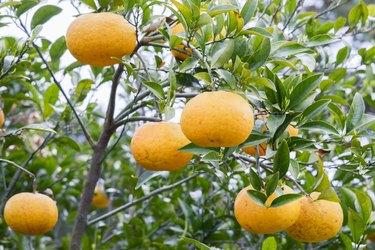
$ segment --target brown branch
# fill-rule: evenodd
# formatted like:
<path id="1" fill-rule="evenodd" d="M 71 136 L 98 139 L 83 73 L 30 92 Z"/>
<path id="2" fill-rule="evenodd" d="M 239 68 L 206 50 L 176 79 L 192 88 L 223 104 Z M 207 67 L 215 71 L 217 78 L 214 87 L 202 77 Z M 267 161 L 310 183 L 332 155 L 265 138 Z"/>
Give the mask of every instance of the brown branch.
<path id="1" fill-rule="evenodd" d="M 203 172 L 199 172 L 190 176 L 175 183 L 155 190 L 143 197 L 132 201 L 117 208 L 109 212 L 90 221 L 86 224 L 90 225 L 94 224 L 102 220 L 112 216 L 135 205 L 140 203 L 154 196 L 163 192 L 174 188 L 184 183 L 189 181 L 194 178 L 202 174 L 203 174 Z"/>

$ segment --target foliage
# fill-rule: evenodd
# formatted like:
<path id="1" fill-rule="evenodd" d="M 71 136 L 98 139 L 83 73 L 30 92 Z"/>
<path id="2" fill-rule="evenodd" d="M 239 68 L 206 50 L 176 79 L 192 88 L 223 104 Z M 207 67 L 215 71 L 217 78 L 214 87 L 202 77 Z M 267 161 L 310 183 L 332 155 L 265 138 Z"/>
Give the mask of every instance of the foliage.
<path id="1" fill-rule="evenodd" d="M 308 245 L 292 240 L 283 231 L 272 236 L 254 235 L 241 229 L 234 217 L 232 209 L 236 193 L 251 183 L 255 189 L 252 196 L 261 203 L 280 185 L 287 183 L 300 193 L 323 192 L 319 198 L 336 201 L 340 198 L 345 217 L 341 233 L 329 241 L 313 244 L 317 249 L 340 248 L 355 249 L 366 243 L 366 234 L 375 231 L 372 213 L 374 204 L 375 142 L 375 102 L 374 98 L 375 74 L 375 47 L 373 33 L 375 26 L 375 6 L 364 1 L 332 1 L 321 10 L 308 11 L 301 0 L 246 0 L 214 1 L 100 0 L 62 1 L 46 4 L 38 0 L 0 2 L 0 94 L 6 122 L 1 134 L 1 157 L 26 168 L 37 176 L 39 193 L 52 191 L 59 209 L 59 221 L 54 230 L 44 236 L 28 237 L 12 233 L 0 217 L 0 246 L 11 249 L 23 249 L 30 245 L 37 249 L 67 249 L 93 152 L 88 137 L 97 142 L 105 123 L 107 99 L 103 93 L 110 91 L 118 66 L 99 68 L 81 64 L 68 58 L 63 29 L 60 37 L 54 41 L 40 35 L 46 24 L 55 22 L 64 11 L 60 4 L 74 6 L 76 13 L 112 11 L 123 15 L 138 31 L 139 48 L 135 56 L 123 59 L 124 72 L 121 76 L 116 102 L 115 121 L 119 124 L 106 149 L 101 178 L 112 204 L 106 209 L 91 209 L 82 249 L 188 249 L 192 246 L 202 249 L 213 247 L 225 249 L 307 249 Z M 198 93 L 213 89 L 227 90 L 239 93 L 248 99 L 257 114 L 268 114 L 267 130 L 263 135 L 253 132 L 241 146 L 232 148 L 201 148 L 190 143 L 182 150 L 196 154 L 186 169 L 173 172 L 149 172 L 136 165 L 129 149 L 131 137 L 136 127 L 146 121 L 175 119 L 184 103 Z M 25 174 L 19 175 L 17 168 L 2 162 L 0 188 L 2 210 L 6 196 L 32 189 L 32 180 Z M 260 144 L 267 141 L 267 156 L 254 158 L 243 154 L 240 147 Z M 169 50 L 182 43 L 192 48 L 193 55 L 183 62 L 175 61 Z M 170 28 L 177 22 L 183 23 L 185 34 L 171 35 Z M 299 136 L 290 138 L 285 130 L 289 124 L 299 127 Z M 22 30 L 22 37 L 3 34 L 4 29 Z M 296 196 L 281 196 L 275 206 L 295 200 Z M 350 10 L 340 16 L 331 15 L 336 9 L 350 5 Z"/>

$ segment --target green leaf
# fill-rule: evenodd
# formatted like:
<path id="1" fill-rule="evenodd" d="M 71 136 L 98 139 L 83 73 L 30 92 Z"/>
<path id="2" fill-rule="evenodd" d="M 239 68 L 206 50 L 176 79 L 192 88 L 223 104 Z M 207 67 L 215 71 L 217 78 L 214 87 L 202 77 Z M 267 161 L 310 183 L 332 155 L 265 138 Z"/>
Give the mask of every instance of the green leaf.
<path id="1" fill-rule="evenodd" d="M 282 206 L 300 199 L 304 196 L 300 194 L 284 194 L 280 196 L 273 200 L 270 206 L 270 207 L 274 207 L 273 208 Z"/>
<path id="2" fill-rule="evenodd" d="M 28 130 L 32 130 L 44 132 L 52 133 L 56 134 L 56 131 L 52 130 L 54 129 L 51 129 L 44 124 L 31 124 L 26 126 L 25 126 L 18 129 L 17 130 L 17 131 Z"/>
<path id="3" fill-rule="evenodd" d="M 364 222 L 366 223 L 370 222 L 371 218 L 372 206 L 372 202 L 370 198 L 367 193 L 364 192 L 359 190 L 354 190 L 355 193 L 357 198 L 357 202 L 359 205 L 360 214 Z"/>
<path id="4" fill-rule="evenodd" d="M 212 22 L 212 18 L 206 13 L 202 13 L 199 18 L 198 22 L 196 26 L 196 28 L 199 28 L 205 25 L 211 24 Z"/>
<path id="5" fill-rule="evenodd" d="M 199 80 L 192 75 L 191 74 L 183 73 L 177 73 L 175 74 L 176 78 L 176 83 L 179 85 L 189 87 L 200 87 Z"/>
<path id="6" fill-rule="evenodd" d="M 154 171 L 144 170 L 144 171 L 138 179 L 138 181 L 135 187 L 135 189 L 138 189 L 147 182 L 153 178 L 161 175 L 163 173 L 160 171 Z"/>
<path id="7" fill-rule="evenodd" d="M 79 152 L 81 151 L 80 145 L 74 140 L 71 138 L 67 136 L 61 136 L 63 137 L 58 137 L 53 139 L 51 142 L 51 143 L 55 143 L 60 146 L 67 146 L 76 151 Z"/>
<path id="8" fill-rule="evenodd" d="M 313 129 L 325 131 L 326 133 L 331 134 L 339 135 L 339 133 L 335 127 L 324 121 L 309 121 L 311 122 L 307 122 L 300 126 L 299 125 L 299 129 L 304 129 L 309 130 Z"/>
<path id="9" fill-rule="evenodd" d="M 277 187 L 279 179 L 279 172 L 276 172 L 276 173 L 266 177 L 270 180 L 266 181 L 265 189 L 266 193 L 266 194 L 268 197 L 273 193 L 274 193 Z"/>
<path id="10" fill-rule="evenodd" d="M 351 208 L 349 208 L 348 215 L 348 227 L 350 228 L 354 242 L 358 244 L 360 242 L 365 231 L 366 225 L 362 218 L 356 211 Z"/>
<path id="11" fill-rule="evenodd" d="M 346 120 L 346 124 L 347 132 L 350 132 L 354 127 L 358 125 L 362 118 L 364 114 L 365 110 L 365 104 L 361 94 L 357 92 L 354 97 L 348 113 L 347 116 Z"/>
<path id="12" fill-rule="evenodd" d="M 329 100 L 318 100 L 309 106 L 303 111 L 302 116 L 303 116 L 307 119 L 310 119 L 319 114 L 323 111 L 327 109 L 326 108 L 331 101 Z"/>
<path id="13" fill-rule="evenodd" d="M 340 41 L 340 39 L 334 38 L 333 39 L 331 35 L 324 34 L 322 35 L 318 35 L 311 38 L 306 44 L 307 47 L 313 47 L 325 45 L 338 42 Z"/>
<path id="14" fill-rule="evenodd" d="M 81 2 L 90 7 L 91 9 L 96 10 L 97 10 L 97 7 L 94 0 L 78 0 Z"/>
<path id="15" fill-rule="evenodd" d="M 337 66 L 342 63 L 348 58 L 350 54 L 350 50 L 348 46 L 346 46 L 342 48 L 338 51 L 336 58 L 335 66 Z"/>
<path id="16" fill-rule="evenodd" d="M 240 13 L 241 16 L 243 17 L 244 21 L 245 24 L 249 22 L 254 15 L 254 12 L 255 14 L 257 8 L 258 2 L 257 0 L 247 0 L 245 4 Z"/>
<path id="17" fill-rule="evenodd" d="M 250 174 L 249 176 L 251 185 L 252 185 L 255 190 L 261 191 L 262 185 L 262 181 L 259 175 L 251 168 L 250 169 Z"/>
<path id="18" fill-rule="evenodd" d="M 263 241 L 262 246 L 262 250 L 277 250 L 277 243 L 275 237 L 271 236 L 269 237 L 268 237 Z"/>
<path id="19" fill-rule="evenodd" d="M 51 59 L 51 61 L 55 61 L 60 59 L 60 57 L 64 54 L 67 49 L 65 40 L 65 36 L 62 36 L 56 40 L 52 45 L 49 51 Z"/>
<path id="20" fill-rule="evenodd" d="M 38 25 L 44 24 L 45 23 L 54 16 L 60 13 L 62 10 L 61 8 L 54 5 L 47 5 L 40 7 L 34 14 L 31 21 L 31 29 L 35 28 Z"/>
<path id="21" fill-rule="evenodd" d="M 201 147 L 196 145 L 192 143 L 189 144 L 179 149 L 180 152 L 189 152 L 195 154 L 206 154 L 212 152 L 217 152 L 217 148 L 207 147 Z"/>
<path id="22" fill-rule="evenodd" d="M 184 236 L 183 237 L 182 235 L 181 240 L 187 243 L 193 244 L 196 247 L 200 250 L 210 250 L 211 248 L 204 244 L 203 243 L 191 238 L 188 238 Z"/>
<path id="23" fill-rule="evenodd" d="M 243 35 L 255 35 L 264 37 L 268 38 L 272 38 L 272 34 L 265 29 L 263 28 L 257 27 L 253 27 L 251 28 L 250 28 L 241 32 L 240 34 Z"/>
<path id="24" fill-rule="evenodd" d="M 265 206 L 265 203 L 267 199 L 267 196 L 263 193 L 259 191 L 255 190 L 247 190 L 247 193 L 250 198 L 256 203 L 261 206 Z"/>
<path id="25" fill-rule="evenodd" d="M 75 102 L 82 102 L 86 97 L 89 92 L 90 92 L 91 88 L 91 87 L 94 83 L 92 80 L 88 79 L 84 79 L 80 81 L 79 82 L 75 91 L 75 98 L 77 98 L 77 101 Z"/>
<path id="26" fill-rule="evenodd" d="M 223 78 L 226 83 L 233 89 L 235 89 L 237 85 L 237 81 L 233 74 L 230 71 L 222 69 L 217 69 L 216 71 L 219 75 L 222 79 Z"/>
<path id="27" fill-rule="evenodd" d="M 276 91 L 276 88 L 273 82 L 269 79 L 262 77 L 250 77 L 247 79 L 249 82 L 250 83 L 255 83 L 261 85 L 274 91 Z"/>
<path id="28" fill-rule="evenodd" d="M 10 1 L 0 4 L 0 9 L 3 8 L 11 6 L 15 6 L 20 5 L 23 3 L 20 1 Z"/>
<path id="29" fill-rule="evenodd" d="M 249 69 L 250 71 L 254 71 L 263 65 L 267 60 L 270 54 L 271 48 L 270 39 L 268 38 L 263 38 L 263 39 L 260 45 L 254 53 L 246 60 L 249 64 Z"/>
<path id="30" fill-rule="evenodd" d="M 37 5 L 41 1 L 37 0 L 23 0 L 21 5 L 18 5 L 16 8 L 16 14 L 18 17 L 22 15 L 22 14 L 26 12 L 30 9 Z"/>
<path id="31" fill-rule="evenodd" d="M 59 94 L 59 89 L 56 84 L 52 84 L 52 85 L 48 87 L 44 93 L 44 111 L 43 115 L 45 119 L 46 118 L 56 112 L 55 111 L 53 107 L 53 105 L 57 102 Z"/>
<path id="32" fill-rule="evenodd" d="M 336 32 L 341 29 L 341 28 L 345 26 L 346 22 L 346 18 L 340 17 L 338 17 L 335 22 L 334 27 L 335 32 Z"/>
<path id="33" fill-rule="evenodd" d="M 220 14 L 235 10 L 237 10 L 237 7 L 232 5 L 218 5 L 220 6 L 216 6 L 212 8 L 208 11 L 208 14 L 212 17 L 213 17 Z"/>
<path id="34" fill-rule="evenodd" d="M 163 101 L 165 98 L 165 94 L 162 86 L 158 84 L 159 83 L 145 81 L 145 82 L 142 83 L 157 97 L 160 101 Z"/>
<path id="35" fill-rule="evenodd" d="M 349 236 L 348 236 L 342 232 L 339 232 L 340 237 L 345 246 L 345 249 L 348 250 L 354 250 L 353 245 L 352 247 L 352 242 Z"/>
<path id="36" fill-rule="evenodd" d="M 171 1 L 177 8 L 180 13 L 184 18 L 186 22 L 190 23 L 192 19 L 192 10 L 183 4 L 175 0 L 171 0 Z M 181 19 L 180 21 L 182 21 Z M 186 28 L 185 26 L 184 28 Z"/>
<path id="37" fill-rule="evenodd" d="M 242 143 L 239 147 L 241 148 L 249 146 L 254 146 L 259 144 L 265 141 L 270 138 L 269 136 L 264 134 L 252 133 L 246 140 L 246 141 Z"/>
<path id="38" fill-rule="evenodd" d="M 274 173 L 279 172 L 279 178 L 282 178 L 287 172 L 289 167 L 290 159 L 290 153 L 287 142 L 284 139 L 279 145 L 274 158 L 273 167 Z"/>
<path id="39" fill-rule="evenodd" d="M 300 82 L 293 90 L 290 96 L 290 108 L 292 108 L 296 106 L 306 99 L 312 92 L 312 91 L 318 87 L 323 76 L 323 74 L 318 74 L 309 77 Z"/>
<path id="40" fill-rule="evenodd" d="M 211 55 L 212 55 L 211 62 L 211 67 L 214 68 L 219 68 L 223 66 L 224 64 L 228 62 L 232 55 L 234 50 L 234 40 L 226 40 L 223 42 L 217 43 L 216 42 L 212 48 Z"/>
<path id="41" fill-rule="evenodd" d="M 330 187 L 322 191 L 318 198 L 318 200 L 326 200 L 334 202 L 340 202 L 340 201 L 339 197 L 338 197 L 336 192 L 333 187 Z"/>

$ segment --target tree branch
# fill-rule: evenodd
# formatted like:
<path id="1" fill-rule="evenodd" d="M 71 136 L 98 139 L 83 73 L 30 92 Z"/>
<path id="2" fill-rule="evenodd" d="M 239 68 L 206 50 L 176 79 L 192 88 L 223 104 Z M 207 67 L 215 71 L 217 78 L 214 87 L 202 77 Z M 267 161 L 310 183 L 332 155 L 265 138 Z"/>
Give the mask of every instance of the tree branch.
<path id="1" fill-rule="evenodd" d="M 95 143 L 89 134 L 85 126 L 79 116 L 72 103 L 67 95 L 63 89 L 60 83 L 56 78 L 53 72 L 48 63 L 41 52 L 38 46 L 34 43 L 32 43 L 37 52 L 45 65 L 53 80 L 55 84 L 56 84 L 63 95 L 68 104 L 77 120 L 83 132 L 86 139 L 92 148 L 95 146 Z"/>
<path id="2" fill-rule="evenodd" d="M 305 0 L 299 0 L 296 7 L 294 9 L 292 13 L 285 24 L 284 28 L 282 29 L 283 33 L 287 27 L 294 16 L 299 8 L 299 7 L 303 5 L 304 1 Z"/>
<path id="3" fill-rule="evenodd" d="M 175 183 L 155 190 L 143 197 L 132 201 L 113 210 L 88 222 L 87 224 L 90 225 L 94 224 L 102 220 L 112 216 L 135 205 L 144 201 L 158 194 L 163 192 L 174 188 L 184 183 L 189 181 L 202 174 L 203 174 L 203 172 L 199 172 L 182 180 Z"/>
<path id="4" fill-rule="evenodd" d="M 146 121 L 155 122 L 160 122 L 161 120 L 160 118 L 150 117 L 140 116 L 136 116 L 134 117 L 130 117 L 116 123 L 115 126 L 117 128 L 130 122 Z"/>
<path id="5" fill-rule="evenodd" d="M 109 100 L 108 105 L 105 122 L 107 127 L 112 127 L 114 118 L 114 114 L 116 98 L 117 88 L 119 84 L 121 76 L 124 70 L 124 65 L 122 64 L 120 64 L 117 69 L 114 75 L 112 80 L 112 84 L 110 96 Z"/>
<path id="6" fill-rule="evenodd" d="M 17 164 L 11 161 L 5 159 L 1 159 L 0 157 L 0 162 L 4 162 L 12 165 L 21 171 L 22 171 L 29 175 L 33 180 L 33 193 L 35 193 L 37 188 L 37 180 L 35 175 L 21 166 L 20 166 Z"/>

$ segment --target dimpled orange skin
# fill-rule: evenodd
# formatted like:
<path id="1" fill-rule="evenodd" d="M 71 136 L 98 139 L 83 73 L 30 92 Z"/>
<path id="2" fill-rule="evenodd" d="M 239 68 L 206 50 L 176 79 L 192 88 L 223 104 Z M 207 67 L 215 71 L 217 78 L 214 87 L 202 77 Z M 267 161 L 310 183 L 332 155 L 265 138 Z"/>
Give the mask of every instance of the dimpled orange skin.
<path id="1" fill-rule="evenodd" d="M 2 128 L 4 124 L 4 121 L 5 119 L 3 110 L 0 108 L 0 128 Z"/>
<path id="2" fill-rule="evenodd" d="M 147 123 L 138 128 L 134 134 L 131 143 L 131 151 L 136 161 L 143 167 L 150 170 L 165 170 L 172 171 L 180 169 L 184 167 L 189 163 L 193 156 L 193 154 L 188 152 L 180 152 L 179 149 L 190 143 L 189 141 L 182 132 L 179 124 L 168 122 L 160 122 L 156 123 Z"/>
<path id="3" fill-rule="evenodd" d="M 250 104 L 241 96 L 234 93 L 223 91 L 217 91 L 213 92 L 205 92 L 200 94 L 188 101 L 181 115 L 181 127 L 183 132 L 190 141 L 195 144 L 202 147 L 231 147 L 239 145 L 247 139 L 253 129 L 254 123 L 254 117 Z"/>
<path id="4" fill-rule="evenodd" d="M 299 200 L 291 202 L 279 207 L 273 208 L 261 206 L 254 202 L 247 194 L 247 190 L 253 189 L 252 186 L 248 186 L 240 191 L 235 199 L 234 208 L 235 217 L 239 224 L 245 229 L 255 234 L 272 234 L 287 228 L 292 225 L 297 221 L 301 208 Z M 274 193 L 267 199 L 266 204 L 270 205 L 273 200 L 278 196 Z M 291 188 L 287 186 L 283 186 L 284 190 L 284 193 L 294 193 Z"/>
<path id="5" fill-rule="evenodd" d="M 191 49 L 184 46 L 184 45 L 181 44 L 176 46 L 177 49 L 186 51 L 188 53 L 184 53 L 174 49 L 171 51 L 174 57 L 178 59 L 179 60 L 183 61 L 190 57 L 190 55 L 188 55 L 192 53 L 192 51 Z M 180 22 L 171 29 L 171 31 L 173 35 L 177 35 L 184 32 L 184 28 L 182 24 Z"/>
<path id="6" fill-rule="evenodd" d="M 131 54 L 134 50 L 136 46 L 136 38 L 135 29 L 120 15 L 105 12 L 103 13 L 91 13 L 80 16 L 71 23 L 67 31 L 66 38 L 67 47 L 73 56 L 80 62 L 94 66 L 110 66 L 119 62 L 110 58 L 113 57 L 121 59 L 125 55 Z"/>
<path id="7" fill-rule="evenodd" d="M 335 236 L 340 230 L 342 226 L 343 220 L 343 212 L 341 207 L 339 203 L 325 200 L 316 200 L 320 194 L 320 193 L 315 192 L 309 195 L 312 197 L 306 197 L 301 200 L 301 212 L 297 222 L 286 230 L 289 236 L 290 236 L 296 240 L 303 242 L 319 242 L 327 240 Z"/>
<path id="8" fill-rule="evenodd" d="M 96 208 L 105 208 L 109 206 L 110 202 L 108 198 L 107 197 L 104 192 L 97 187 L 95 187 L 94 196 L 92 202 L 92 206 Z"/>
<path id="9" fill-rule="evenodd" d="M 4 217 L 7 224 L 12 230 L 18 233 L 29 235 L 37 235 L 44 234 L 48 232 L 54 227 L 57 222 L 58 218 L 58 210 L 55 202 L 49 197 L 43 194 L 23 192 L 24 193 L 19 193 L 11 197 L 7 202 L 4 209 Z"/>

